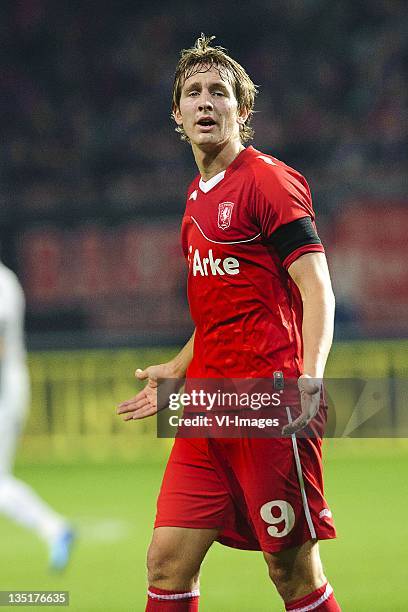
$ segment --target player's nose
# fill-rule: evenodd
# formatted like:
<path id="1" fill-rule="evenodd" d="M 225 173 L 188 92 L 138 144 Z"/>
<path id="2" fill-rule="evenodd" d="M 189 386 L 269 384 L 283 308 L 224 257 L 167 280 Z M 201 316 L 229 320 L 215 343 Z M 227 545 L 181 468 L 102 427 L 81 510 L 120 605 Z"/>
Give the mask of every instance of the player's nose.
<path id="1" fill-rule="evenodd" d="M 213 109 L 213 105 L 211 101 L 207 96 L 203 95 L 204 96 L 201 96 L 199 101 L 198 108 L 201 111 L 207 110 L 211 110 Z"/>

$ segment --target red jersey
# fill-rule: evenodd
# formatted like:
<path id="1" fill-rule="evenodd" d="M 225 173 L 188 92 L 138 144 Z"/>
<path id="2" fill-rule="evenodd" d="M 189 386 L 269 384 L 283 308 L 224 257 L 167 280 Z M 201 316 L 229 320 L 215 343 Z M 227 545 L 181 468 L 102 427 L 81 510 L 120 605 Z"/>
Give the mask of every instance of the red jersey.
<path id="1" fill-rule="evenodd" d="M 309 252 L 325 252 L 315 231 L 314 214 L 309 186 L 303 176 L 296 171 L 275 158 L 249 147 L 242 151 L 227 169 L 205 183 L 198 175 L 188 189 L 186 209 L 182 225 L 182 240 L 183 250 L 188 262 L 188 296 L 191 313 L 196 329 L 193 359 L 186 375 L 191 378 L 222 377 L 271 377 L 276 370 L 282 371 L 286 377 L 298 377 L 302 372 L 302 304 L 299 290 L 286 270 L 300 256 Z M 299 231 L 300 220 L 307 220 L 310 229 Z"/>
<path id="2" fill-rule="evenodd" d="M 194 379 L 224 378 L 271 378 L 275 370 L 282 371 L 287 378 L 297 378 L 302 372 L 302 305 L 299 291 L 288 273 L 289 266 L 303 253 L 324 251 L 314 226 L 314 216 L 309 188 L 301 175 L 278 160 L 249 147 L 242 152 L 227 169 L 205 183 L 198 176 L 190 186 L 182 229 L 183 249 L 189 265 L 188 294 L 192 316 L 196 325 L 194 352 L 187 374 L 194 387 Z M 247 436 L 236 438 L 176 438 L 163 481 L 157 505 L 156 527 L 172 526 L 200 529 L 218 529 L 218 541 L 229 546 L 273 553 L 315 539 L 334 538 L 335 534 L 331 513 L 323 494 L 321 439 L 317 437 L 298 438 L 294 435 L 286 438 L 258 438 Z M 297 416 L 298 392 L 293 402 L 283 403 L 285 423 Z M 271 408 L 271 416 L 276 416 L 278 409 Z M 321 416 L 324 422 L 325 410 L 322 406 Z"/>

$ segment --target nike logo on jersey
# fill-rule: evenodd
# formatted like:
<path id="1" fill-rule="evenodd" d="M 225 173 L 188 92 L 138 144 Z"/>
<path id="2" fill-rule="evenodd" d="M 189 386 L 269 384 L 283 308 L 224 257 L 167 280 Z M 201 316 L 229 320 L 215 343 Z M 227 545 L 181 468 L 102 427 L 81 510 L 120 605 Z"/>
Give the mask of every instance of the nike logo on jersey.
<path id="1" fill-rule="evenodd" d="M 194 276 L 200 275 L 201 276 L 231 275 L 235 275 L 239 273 L 239 261 L 233 257 L 227 257 L 223 259 L 219 258 L 214 258 L 213 250 L 209 248 L 208 257 L 201 258 L 198 248 L 193 251 L 192 245 L 190 245 L 188 259 L 190 268 Z"/>
<path id="2" fill-rule="evenodd" d="M 196 189 L 195 191 L 193 191 L 189 197 L 189 200 L 196 200 L 197 198 L 198 193 Z"/>

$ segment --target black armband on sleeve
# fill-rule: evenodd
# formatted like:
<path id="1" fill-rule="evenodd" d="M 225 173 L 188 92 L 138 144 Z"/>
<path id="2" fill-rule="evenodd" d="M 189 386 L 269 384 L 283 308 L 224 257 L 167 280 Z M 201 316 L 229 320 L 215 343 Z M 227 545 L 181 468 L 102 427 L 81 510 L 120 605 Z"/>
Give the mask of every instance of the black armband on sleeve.
<path id="1" fill-rule="evenodd" d="M 276 249 L 279 256 L 282 262 L 292 253 L 299 248 L 306 245 L 317 244 L 321 244 L 321 241 L 313 225 L 310 217 L 306 216 L 281 226 L 270 236 L 269 240 Z"/>

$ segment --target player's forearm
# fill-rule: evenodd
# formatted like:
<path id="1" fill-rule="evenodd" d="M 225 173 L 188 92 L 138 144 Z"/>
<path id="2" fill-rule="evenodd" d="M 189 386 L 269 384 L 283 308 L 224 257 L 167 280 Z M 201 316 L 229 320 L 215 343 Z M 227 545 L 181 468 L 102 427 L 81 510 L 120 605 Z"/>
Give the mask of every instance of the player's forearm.
<path id="1" fill-rule="evenodd" d="M 333 339 L 334 323 L 335 300 L 331 287 L 322 286 L 306 294 L 303 298 L 303 324 L 302 328 L 303 338 L 303 360 L 304 362 L 303 373 L 316 378 L 322 378 Z"/>
<path id="2" fill-rule="evenodd" d="M 333 338 L 335 302 L 327 263 L 324 253 L 320 252 L 312 253 L 303 254 L 288 269 L 290 275 L 299 289 L 303 304 L 302 334 L 303 338 L 303 373 L 316 378 L 322 378 Z"/>
<path id="3" fill-rule="evenodd" d="M 173 376 L 176 378 L 180 378 L 184 376 L 189 365 L 193 357 L 194 342 L 195 330 L 191 337 L 185 345 L 177 355 L 168 364 Z"/>

